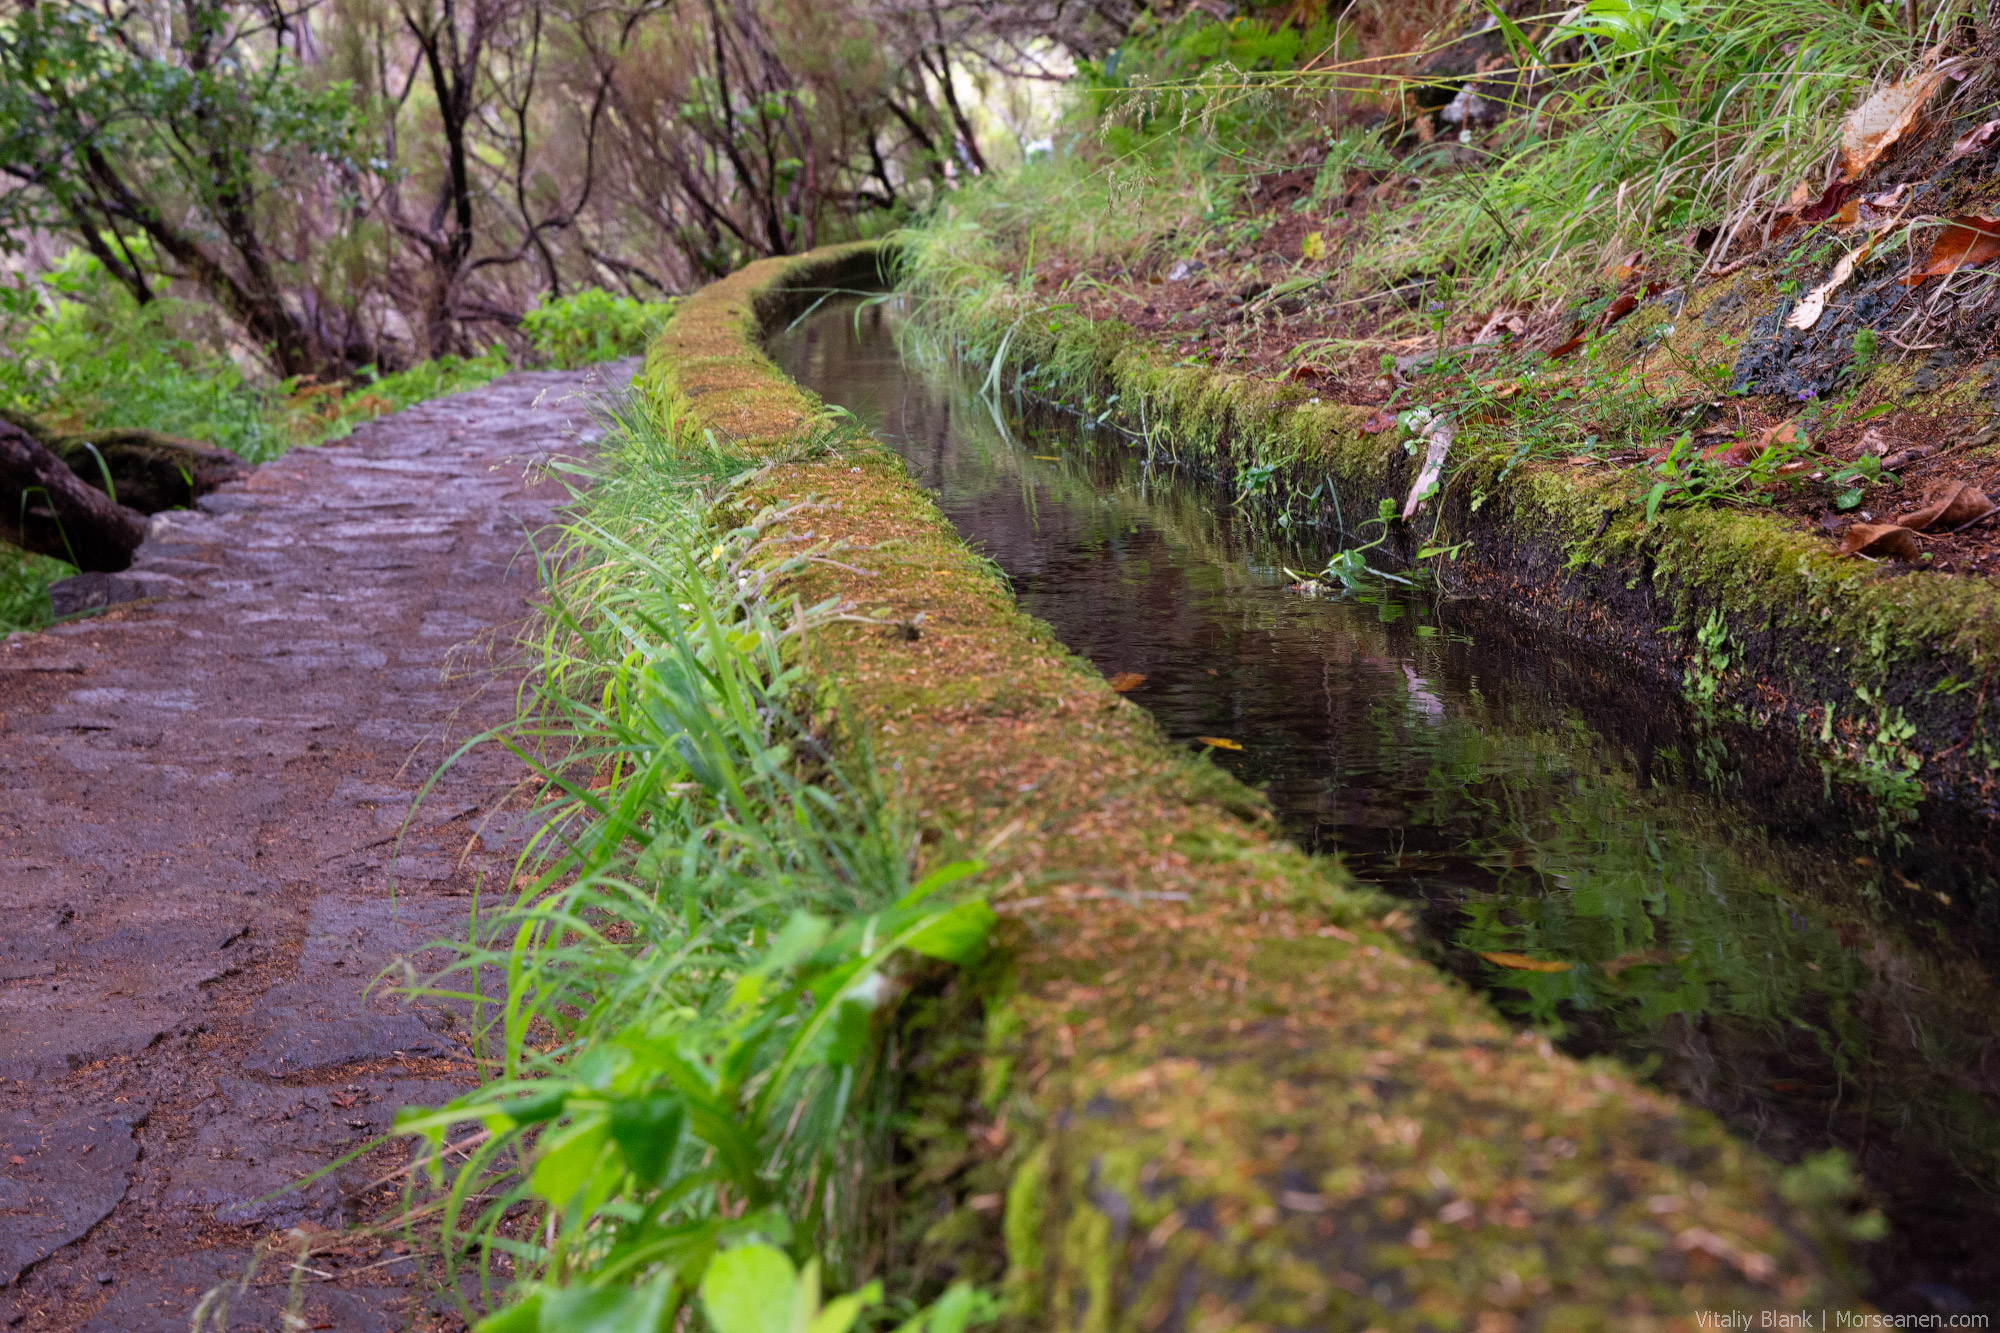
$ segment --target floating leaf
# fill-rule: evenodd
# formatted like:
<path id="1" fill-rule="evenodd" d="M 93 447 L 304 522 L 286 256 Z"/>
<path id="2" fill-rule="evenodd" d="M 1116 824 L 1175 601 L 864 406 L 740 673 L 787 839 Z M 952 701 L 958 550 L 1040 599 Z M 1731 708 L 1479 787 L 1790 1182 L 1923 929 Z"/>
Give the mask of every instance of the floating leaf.
<path id="1" fill-rule="evenodd" d="M 1200 743 L 1213 748 L 1234 751 L 1240 751 L 1244 748 L 1240 743 L 1226 738 L 1207 736 L 1198 736 L 1193 738 Z"/>
<path id="2" fill-rule="evenodd" d="M 1928 531 L 1939 528 L 1950 530 L 1970 522 L 1994 510 L 1994 504 L 1984 493 L 1966 482 L 1935 483 L 1926 491 L 1924 507 L 1901 517 L 1898 521 L 1901 525 L 1915 531 Z"/>
<path id="3" fill-rule="evenodd" d="M 1939 66 L 1878 90 L 1861 103 L 1843 122 L 1841 138 L 1842 177 L 1850 182 L 1859 178 L 1918 121 L 1924 105 L 1945 79 L 1947 71 Z"/>
<path id="4" fill-rule="evenodd" d="M 1143 673 L 1126 671 L 1114 674 L 1109 678 L 1108 683 L 1113 690 L 1122 693 L 1129 692 L 1143 683 L 1148 677 Z"/>
<path id="5" fill-rule="evenodd" d="M 1032 457 L 1038 461 L 1060 461 L 1060 456 L 1046 455 L 1033 455 Z"/>
<path id="6" fill-rule="evenodd" d="M 1963 267 L 1976 266 L 2000 257 L 2000 220 L 1982 215 L 1963 215 L 1951 219 L 1949 224 L 1936 238 L 1926 261 L 1899 280 L 1906 286 L 1920 286 L 1931 277 L 1948 275 Z"/>
<path id="7" fill-rule="evenodd" d="M 1893 558 L 1915 561 L 1919 554 L 1915 533 L 1909 528 L 1896 524 L 1855 524 L 1845 530 L 1838 555 L 1859 555 L 1877 558 Z"/>
<path id="8" fill-rule="evenodd" d="M 1496 965 L 1511 969 L 1547 973 L 1565 972 L 1571 970 L 1573 963 L 1552 960 L 1538 959 L 1522 954 L 1509 952 L 1480 952 L 1479 957 Z"/>

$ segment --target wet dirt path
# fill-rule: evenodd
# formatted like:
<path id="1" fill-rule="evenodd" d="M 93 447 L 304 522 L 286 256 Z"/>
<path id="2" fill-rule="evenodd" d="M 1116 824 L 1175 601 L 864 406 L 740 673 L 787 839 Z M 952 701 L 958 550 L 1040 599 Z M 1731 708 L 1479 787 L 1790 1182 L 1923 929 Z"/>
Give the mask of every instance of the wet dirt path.
<path id="1" fill-rule="evenodd" d="M 463 935 L 478 878 L 501 878 L 518 843 L 489 811 L 521 773 L 500 751 L 474 753 L 437 784 L 398 843 L 413 797 L 453 747 L 513 711 L 504 658 L 535 584 L 523 538 L 549 520 L 561 488 L 523 482 L 531 460 L 573 446 L 586 417 L 577 393 L 630 380 L 633 362 L 583 372 L 519 374 L 379 420 L 337 444 L 296 452 L 156 525 L 130 576 L 152 600 L 0 645 L 0 1265 L 0 1328 L 180 1333 L 200 1292 L 243 1271 L 254 1241 L 276 1228 L 341 1225 L 370 1203 L 354 1197 L 396 1150 L 272 1201 L 258 1199 L 384 1131 L 399 1106 L 448 1098 L 472 1076 L 463 1020 L 443 1009 L 406 1008 L 366 994 L 380 970 L 443 936 Z M 307 1328 L 406 1328 L 417 1315 L 403 1264 L 392 1262 L 351 1280 L 308 1283 Z M 282 1284 L 239 1298 L 229 1328 L 275 1328 Z"/>

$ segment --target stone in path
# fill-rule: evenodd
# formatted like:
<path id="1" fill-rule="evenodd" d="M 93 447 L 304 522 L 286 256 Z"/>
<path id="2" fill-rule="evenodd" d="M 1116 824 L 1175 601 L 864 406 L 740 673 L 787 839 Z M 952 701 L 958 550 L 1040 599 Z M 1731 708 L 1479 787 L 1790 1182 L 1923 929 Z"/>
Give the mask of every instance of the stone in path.
<path id="1" fill-rule="evenodd" d="M 472 1077 L 462 1015 L 441 1007 L 405 1007 L 368 993 L 381 970 L 464 930 L 477 884 L 505 885 L 511 848 L 483 819 L 524 774 L 496 748 L 478 751 L 447 772 L 410 817 L 418 791 L 459 743 L 512 715 L 511 652 L 536 576 L 525 538 L 550 520 L 561 487 L 523 481 L 530 463 L 591 436 L 580 392 L 630 380 L 631 362 L 582 373 L 522 373 L 379 420 L 336 444 L 292 453 L 186 511 L 164 514 L 112 595 L 146 599 L 0 646 L 0 1269 L 0 1330 L 183 1330 L 200 1293 L 242 1272 L 258 1239 L 281 1227 L 336 1227 L 358 1216 L 356 1192 L 397 1155 L 365 1159 L 301 1191 L 264 1198 L 386 1130 L 399 1106 L 448 1099 Z M 427 1300 L 392 1262 L 350 1281 L 309 1280 L 308 1327 L 402 1328 Z M 289 1274 L 269 1267 L 233 1304 L 229 1328 L 274 1328 Z"/>

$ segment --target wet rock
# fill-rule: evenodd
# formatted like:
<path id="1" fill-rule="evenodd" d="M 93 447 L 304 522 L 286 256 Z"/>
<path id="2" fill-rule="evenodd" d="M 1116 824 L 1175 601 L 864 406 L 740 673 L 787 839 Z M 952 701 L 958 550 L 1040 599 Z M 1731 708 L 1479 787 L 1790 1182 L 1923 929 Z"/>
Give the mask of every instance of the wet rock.
<path id="1" fill-rule="evenodd" d="M 147 595 L 140 581 L 125 574 L 89 572 L 51 583 L 49 590 L 54 615 L 61 618 L 112 605 L 140 600 Z"/>
<path id="2" fill-rule="evenodd" d="M 216 1292 L 213 1316 L 204 1327 L 212 1333 L 261 1333 L 282 1328 L 330 1329 L 345 1333 L 389 1333 L 402 1328 L 409 1297 L 398 1289 L 354 1287 L 308 1282 L 301 1289 L 302 1307 L 295 1321 L 285 1319 L 290 1273 L 281 1261 L 266 1259 L 252 1274 L 253 1256 L 242 1250 L 215 1249 L 170 1258 L 161 1270 L 129 1284 L 116 1284 L 110 1298 L 78 1328 L 78 1333 L 188 1333 L 191 1313 L 207 1293 Z"/>
<path id="3" fill-rule="evenodd" d="M 31 1112 L 16 1112 L 0 1118 L 0 1218 L 0 1288 L 12 1284 L 22 1271 L 84 1234 L 110 1214 L 126 1193 L 139 1150 L 133 1130 L 146 1119 L 143 1110 L 121 1106 L 115 1115 L 87 1111 L 49 1119 Z"/>
<path id="4" fill-rule="evenodd" d="M 329 998 L 323 985 L 274 989 L 258 1020 L 264 1030 L 260 1041 L 242 1063 L 247 1071 L 276 1077 L 330 1070 L 360 1062 L 401 1057 L 446 1057 L 456 1051 L 412 1013 L 371 1008 L 361 1001 Z"/>

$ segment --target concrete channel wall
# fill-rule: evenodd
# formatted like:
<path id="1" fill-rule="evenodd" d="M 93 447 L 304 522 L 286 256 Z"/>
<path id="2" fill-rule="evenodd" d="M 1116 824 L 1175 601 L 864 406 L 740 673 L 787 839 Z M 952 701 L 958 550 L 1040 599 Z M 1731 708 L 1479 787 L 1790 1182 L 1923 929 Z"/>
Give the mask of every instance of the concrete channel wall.
<path id="1" fill-rule="evenodd" d="M 929 863 L 976 854 L 1002 924 L 996 958 L 981 973 L 910 998 L 904 1157 L 915 1160 L 896 1203 L 899 1266 L 999 1277 L 1016 1327 L 1058 1329 L 1696 1329 L 1700 1312 L 1853 1306 L 1852 1286 L 1837 1256 L 1836 1218 L 1788 1201 L 1781 1170 L 1701 1112 L 1639 1084 L 1612 1064 L 1572 1060 L 1506 1022 L 1404 945 L 1398 913 L 1282 840 L 1256 793 L 1169 745 L 1149 720 L 1027 614 L 887 451 L 855 443 L 768 470 L 750 502 L 815 500 L 814 535 L 845 541 L 842 563 L 800 581 L 802 597 L 846 596 L 888 625 L 844 625 L 807 648 L 823 692 L 917 817 Z M 821 411 L 757 347 L 826 289 L 882 284 L 880 253 L 864 244 L 756 263 L 688 299 L 651 349 L 644 384 L 707 426 L 774 453 L 817 426 Z"/>

